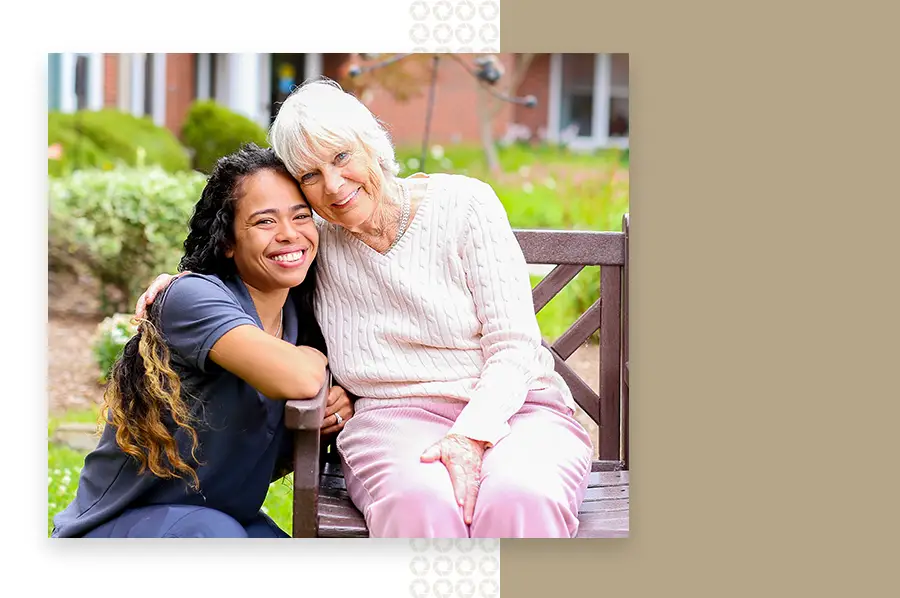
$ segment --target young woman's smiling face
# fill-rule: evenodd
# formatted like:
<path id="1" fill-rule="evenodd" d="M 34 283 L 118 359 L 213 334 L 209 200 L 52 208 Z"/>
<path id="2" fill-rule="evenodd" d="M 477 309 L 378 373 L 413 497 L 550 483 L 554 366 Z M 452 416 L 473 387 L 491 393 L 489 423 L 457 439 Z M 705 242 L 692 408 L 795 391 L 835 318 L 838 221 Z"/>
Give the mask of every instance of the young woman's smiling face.
<path id="1" fill-rule="evenodd" d="M 262 291 L 290 288 L 298 285 L 304 280 L 317 251 L 318 235 L 309 206 L 292 178 L 267 168 L 245 178 L 239 188 L 241 195 L 236 204 L 234 222 L 234 245 L 226 252 L 226 256 L 234 259 L 237 271 L 246 284 Z"/>

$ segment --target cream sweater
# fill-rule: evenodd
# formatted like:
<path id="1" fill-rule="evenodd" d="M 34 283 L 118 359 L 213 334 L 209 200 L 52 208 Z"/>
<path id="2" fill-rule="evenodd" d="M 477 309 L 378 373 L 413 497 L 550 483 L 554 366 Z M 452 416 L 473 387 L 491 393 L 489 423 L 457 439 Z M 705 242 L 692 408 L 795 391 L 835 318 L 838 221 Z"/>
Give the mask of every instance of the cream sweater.
<path id="1" fill-rule="evenodd" d="M 508 419 L 523 406 L 528 390 L 558 387 L 567 406 L 575 408 L 570 391 L 554 368 L 553 357 L 541 344 L 526 263 L 501 203 L 490 185 L 462 175 L 431 174 L 422 204 L 399 243 L 386 255 L 379 254 L 340 227 L 317 219 L 319 234 L 317 316 L 328 345 L 330 367 L 338 383 L 360 398 L 357 410 L 377 401 L 391 400 L 403 405 L 440 400 L 468 402 L 449 432 L 495 444 L 509 432 Z"/>

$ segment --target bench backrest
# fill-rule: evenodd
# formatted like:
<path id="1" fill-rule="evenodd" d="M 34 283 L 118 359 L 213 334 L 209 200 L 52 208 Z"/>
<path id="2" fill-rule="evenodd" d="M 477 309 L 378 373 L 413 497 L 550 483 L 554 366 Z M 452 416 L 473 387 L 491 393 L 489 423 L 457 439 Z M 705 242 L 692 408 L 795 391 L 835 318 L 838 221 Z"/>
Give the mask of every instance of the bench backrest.
<path id="1" fill-rule="evenodd" d="M 586 266 L 600 266 L 600 297 L 552 344 L 544 343 L 554 357 L 556 370 L 568 385 L 577 403 L 599 427 L 599 459 L 627 468 L 628 454 L 628 427 L 627 423 L 628 395 L 625 375 L 628 350 L 627 244 L 629 219 L 627 213 L 623 218 L 623 230 L 619 232 L 532 230 L 518 229 L 514 231 L 528 263 L 557 266 L 532 290 L 536 314 Z M 565 361 L 598 330 L 600 339 L 599 393 L 594 391 Z"/>

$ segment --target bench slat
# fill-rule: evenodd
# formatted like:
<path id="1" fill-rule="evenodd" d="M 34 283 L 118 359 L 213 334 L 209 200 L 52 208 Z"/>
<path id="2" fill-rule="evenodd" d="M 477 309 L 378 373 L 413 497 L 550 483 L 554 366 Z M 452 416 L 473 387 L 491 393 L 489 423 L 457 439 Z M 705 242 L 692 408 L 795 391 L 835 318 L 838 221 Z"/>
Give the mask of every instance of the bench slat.
<path id="1" fill-rule="evenodd" d="M 533 288 L 532 293 L 535 313 L 539 312 L 544 307 L 585 267 L 578 265 L 558 265 Z"/>
<path id="2" fill-rule="evenodd" d="M 556 231 L 516 229 L 514 233 L 521 247 L 526 260 L 530 264 L 612 265 L 624 265 L 625 249 L 623 232 L 573 231 Z"/>
<path id="3" fill-rule="evenodd" d="M 601 327 L 601 312 L 602 298 L 594 302 L 591 307 L 586 310 L 552 345 L 563 360 L 567 359 L 581 346 L 589 339 L 591 335 Z"/>

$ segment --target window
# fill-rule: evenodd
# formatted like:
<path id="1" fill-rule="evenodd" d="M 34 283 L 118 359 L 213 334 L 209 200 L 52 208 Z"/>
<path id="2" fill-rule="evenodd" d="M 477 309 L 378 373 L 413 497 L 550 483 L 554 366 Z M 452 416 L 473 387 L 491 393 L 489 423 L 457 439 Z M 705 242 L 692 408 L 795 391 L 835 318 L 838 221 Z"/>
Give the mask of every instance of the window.
<path id="1" fill-rule="evenodd" d="M 621 138 L 629 136 L 629 54 L 611 54 L 611 79 L 609 113 L 609 136 Z"/>
<path id="2" fill-rule="evenodd" d="M 568 135 L 582 137 L 590 137 L 594 134 L 593 127 L 593 112 L 595 80 L 595 54 L 562 54 L 562 83 L 560 123 L 560 131 L 564 132 L 569 131 Z"/>

